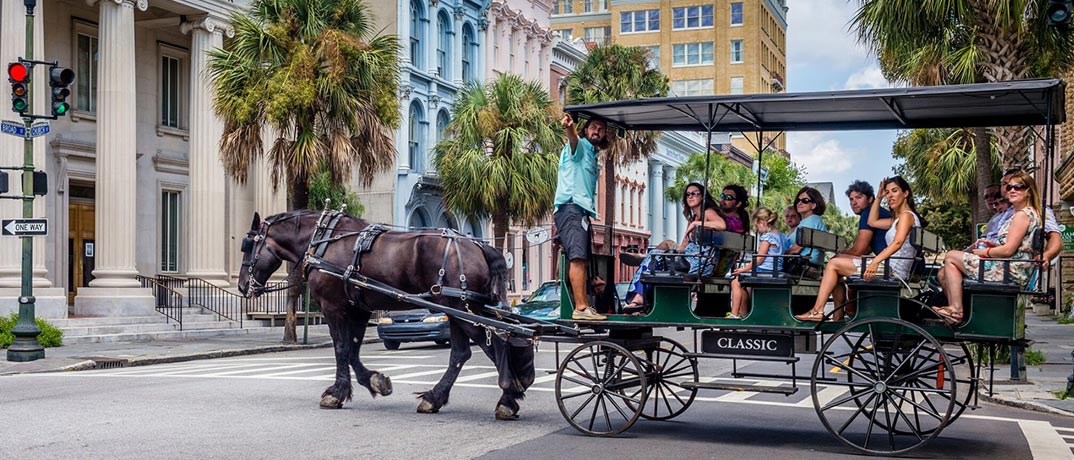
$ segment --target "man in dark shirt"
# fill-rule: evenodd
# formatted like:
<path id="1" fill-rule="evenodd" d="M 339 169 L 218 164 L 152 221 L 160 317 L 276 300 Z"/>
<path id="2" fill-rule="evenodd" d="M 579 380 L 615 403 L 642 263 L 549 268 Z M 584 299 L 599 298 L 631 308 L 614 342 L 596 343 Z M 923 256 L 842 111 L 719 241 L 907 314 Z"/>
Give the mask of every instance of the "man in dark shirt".
<path id="1" fill-rule="evenodd" d="M 858 232 L 852 246 L 847 249 L 845 253 L 856 256 L 864 256 L 870 253 L 878 254 L 886 248 L 886 230 L 868 226 L 868 220 L 871 206 L 875 196 L 873 187 L 865 181 L 855 181 L 848 188 L 846 193 L 850 201 L 852 211 L 859 216 Z M 880 218 L 890 218 L 891 214 L 887 209 L 880 207 Z"/>

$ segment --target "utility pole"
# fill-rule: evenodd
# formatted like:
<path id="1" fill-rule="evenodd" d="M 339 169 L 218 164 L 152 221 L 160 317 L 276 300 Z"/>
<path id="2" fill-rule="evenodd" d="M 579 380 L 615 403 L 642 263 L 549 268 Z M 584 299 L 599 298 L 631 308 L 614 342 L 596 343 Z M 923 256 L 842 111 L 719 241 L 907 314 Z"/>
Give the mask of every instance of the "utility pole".
<path id="1" fill-rule="evenodd" d="M 3 122 L 3 133 L 23 138 L 24 146 L 23 165 L 0 168 L 22 171 L 22 195 L 0 195 L 0 198 L 21 200 L 23 204 L 22 219 L 3 220 L 3 235 L 19 236 L 22 243 L 21 290 L 19 298 L 19 319 L 12 331 L 14 339 L 7 352 L 7 361 L 22 362 L 37 360 L 45 357 L 44 347 L 37 340 L 40 330 L 36 324 L 32 278 L 33 256 L 33 237 L 47 235 L 47 220 L 33 218 L 33 204 L 36 195 L 45 195 L 47 187 L 46 173 L 34 171 L 33 138 L 47 134 L 50 130 L 48 123 L 33 123 L 38 119 L 54 119 L 67 113 L 70 107 L 66 100 L 70 93 L 68 86 L 74 81 L 75 75 L 70 69 L 60 68 L 56 62 L 34 61 L 34 12 L 37 0 L 23 0 L 26 8 L 25 33 L 25 56 L 17 62 L 8 64 L 8 76 L 12 86 L 12 111 L 19 113 L 22 119 L 22 127 L 15 122 Z M 37 64 L 49 65 L 49 84 L 51 88 L 51 105 L 50 115 L 33 114 L 32 71 Z M 1 189 L 6 191 L 7 185 L 5 177 Z"/>

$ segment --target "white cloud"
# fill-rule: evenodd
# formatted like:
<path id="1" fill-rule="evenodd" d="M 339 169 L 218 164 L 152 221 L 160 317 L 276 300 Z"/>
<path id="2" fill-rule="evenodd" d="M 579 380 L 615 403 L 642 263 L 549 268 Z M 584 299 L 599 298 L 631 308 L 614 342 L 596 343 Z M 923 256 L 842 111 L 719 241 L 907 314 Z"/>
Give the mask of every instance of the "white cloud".
<path id="1" fill-rule="evenodd" d="M 800 132 L 796 133 L 788 133 L 788 149 L 794 162 L 805 167 L 809 179 L 813 181 L 832 181 L 833 177 L 850 170 L 853 166 L 852 158 L 853 152 L 843 146 L 839 139 L 829 137 L 821 133 L 807 132 Z"/>
<path id="2" fill-rule="evenodd" d="M 807 3 L 799 2 L 791 5 L 788 11 L 787 53 L 790 67 L 789 74 L 793 74 L 796 67 L 801 68 L 815 66 L 820 68 L 845 70 L 858 67 L 872 59 L 867 49 L 857 42 L 856 34 L 849 30 L 850 22 L 856 10 L 856 2 L 851 3 L 846 0 L 812 0 Z"/>
<path id="3" fill-rule="evenodd" d="M 878 66 L 873 65 L 860 69 L 848 77 L 843 88 L 849 90 L 862 89 L 885 88 L 892 86 L 883 75 Z"/>

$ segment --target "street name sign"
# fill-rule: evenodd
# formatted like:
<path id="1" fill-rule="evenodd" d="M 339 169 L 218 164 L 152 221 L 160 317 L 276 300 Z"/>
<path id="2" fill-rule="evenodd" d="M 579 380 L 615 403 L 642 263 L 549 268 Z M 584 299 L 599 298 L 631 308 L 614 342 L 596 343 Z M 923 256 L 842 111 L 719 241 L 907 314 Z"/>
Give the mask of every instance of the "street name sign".
<path id="1" fill-rule="evenodd" d="M 47 236 L 47 219 L 3 219 L 0 223 L 0 227 L 4 236 Z"/>
<path id="2" fill-rule="evenodd" d="M 18 137 L 25 138 L 26 134 L 26 129 L 23 123 L 8 120 L 0 121 L 0 132 Z"/>
<path id="3" fill-rule="evenodd" d="M 39 122 L 33 125 L 30 129 L 27 137 L 30 138 L 39 137 L 48 134 L 50 131 L 50 125 L 47 121 L 45 122 Z"/>

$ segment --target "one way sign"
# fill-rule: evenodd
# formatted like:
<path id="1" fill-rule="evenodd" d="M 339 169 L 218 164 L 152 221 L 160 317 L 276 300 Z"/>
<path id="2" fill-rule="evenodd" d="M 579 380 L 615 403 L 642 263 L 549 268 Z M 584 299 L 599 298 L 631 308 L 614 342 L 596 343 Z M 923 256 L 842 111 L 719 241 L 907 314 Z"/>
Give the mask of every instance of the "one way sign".
<path id="1" fill-rule="evenodd" d="M 2 234 L 5 236 L 47 236 L 47 219 L 5 219 L 0 222 L 2 229 Z"/>

